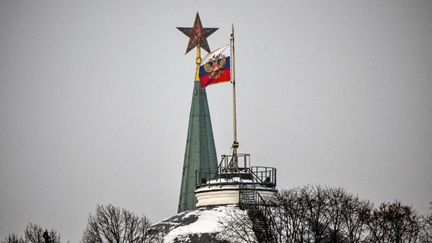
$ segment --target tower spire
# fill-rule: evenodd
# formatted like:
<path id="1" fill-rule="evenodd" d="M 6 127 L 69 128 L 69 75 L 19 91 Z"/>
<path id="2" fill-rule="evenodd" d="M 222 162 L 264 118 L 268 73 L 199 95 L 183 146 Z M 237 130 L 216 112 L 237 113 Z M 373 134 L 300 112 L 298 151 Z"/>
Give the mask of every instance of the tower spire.
<path id="1" fill-rule="evenodd" d="M 190 113 L 186 146 L 183 167 L 181 186 L 178 207 L 178 212 L 194 209 L 196 206 L 196 198 L 194 192 L 196 188 L 197 179 L 202 179 L 197 177 L 196 171 L 200 170 L 211 171 L 217 171 L 218 166 L 210 115 L 205 88 L 201 88 L 199 74 L 199 70 L 201 62 L 201 47 L 208 52 L 210 51 L 206 38 L 217 30 L 217 28 L 203 28 L 200 19 L 199 14 L 197 13 L 194 24 L 192 28 L 176 27 L 190 38 L 186 52 L 187 53 L 195 47 L 197 47 L 196 58 L 196 69 L 194 86 Z"/>

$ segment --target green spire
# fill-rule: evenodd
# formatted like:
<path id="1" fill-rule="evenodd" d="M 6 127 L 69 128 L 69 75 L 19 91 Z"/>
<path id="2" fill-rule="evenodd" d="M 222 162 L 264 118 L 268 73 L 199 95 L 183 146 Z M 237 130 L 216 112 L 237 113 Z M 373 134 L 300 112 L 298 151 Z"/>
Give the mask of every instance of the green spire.
<path id="1" fill-rule="evenodd" d="M 196 183 L 196 170 L 216 171 L 218 166 L 214 141 L 211 122 L 206 93 L 205 89 L 200 87 L 200 82 L 196 81 L 194 85 L 193 95 L 189 121 L 187 140 L 184 160 L 182 178 L 180 195 L 178 208 L 178 212 L 194 209 L 196 205 L 196 199 L 194 194 Z"/>

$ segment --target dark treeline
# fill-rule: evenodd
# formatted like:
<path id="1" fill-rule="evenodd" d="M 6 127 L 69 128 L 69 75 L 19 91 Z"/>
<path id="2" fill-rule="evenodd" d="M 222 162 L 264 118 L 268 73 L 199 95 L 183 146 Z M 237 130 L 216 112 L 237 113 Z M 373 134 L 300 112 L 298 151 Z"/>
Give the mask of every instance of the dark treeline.
<path id="1" fill-rule="evenodd" d="M 432 243 L 432 213 L 426 216 L 419 215 L 410 205 L 406 205 L 399 201 L 385 203 L 375 206 L 367 200 L 360 199 L 358 196 L 348 193 L 343 188 L 333 188 L 317 186 L 307 186 L 280 191 L 273 200 L 247 211 L 233 211 L 220 221 L 222 229 L 221 238 L 230 242 L 315 243 Z M 152 232 L 150 222 L 144 215 L 138 216 L 127 210 L 110 205 L 98 205 L 94 214 L 89 215 L 87 224 L 84 230 L 81 242 L 86 243 L 96 243 L 109 242 L 118 243 L 123 242 L 132 243 L 163 242 L 157 236 L 157 232 Z M 60 236 L 56 231 L 43 228 L 36 224 L 29 223 L 24 231 L 24 237 L 17 234 L 9 234 L 1 243 L 60 243 Z"/>
<path id="2" fill-rule="evenodd" d="M 148 232 L 151 225 L 150 221 L 143 215 L 139 216 L 125 209 L 111 205 L 97 205 L 95 214 L 91 214 L 89 215 L 87 224 L 84 230 L 81 242 L 86 243 L 145 243 L 156 242 L 155 237 Z M 36 224 L 31 223 L 25 228 L 24 237 L 14 233 L 8 235 L 1 243 L 60 243 L 60 237 L 56 230 L 52 230 L 44 229 L 40 226 Z"/>
<path id="3" fill-rule="evenodd" d="M 127 210 L 122 208 L 116 207 L 112 205 L 102 206 L 104 205 L 98 205 L 95 214 L 89 216 L 87 225 L 82 238 L 82 243 L 100 243 L 104 242 L 121 243 L 145 243 L 149 242 L 153 239 L 151 234 L 149 234 L 149 229 L 151 225 L 150 221 L 144 215 L 138 216 Z"/>
<path id="4" fill-rule="evenodd" d="M 9 234 L 2 242 L 3 243 L 29 243 L 27 242 L 36 243 L 60 243 L 60 236 L 57 231 L 56 231 L 52 229 L 49 230 L 38 225 L 33 223 L 29 223 L 26 227 L 24 231 L 24 237 L 14 233 Z"/>
<path id="5" fill-rule="evenodd" d="M 399 201 L 381 204 L 376 208 L 367 200 L 363 200 L 341 188 L 332 188 L 317 186 L 306 186 L 280 191 L 274 200 L 254 210 L 249 210 L 248 216 L 252 219 L 250 225 L 244 224 L 242 229 L 240 226 L 241 222 L 248 222 L 244 215 L 231 215 L 228 220 L 222 222 L 226 231 L 233 237 L 249 242 L 256 242 L 246 237 L 251 232 L 258 234 L 265 234 L 265 236 L 259 237 L 260 241 L 283 243 L 287 242 L 310 243 L 314 242 L 353 243 L 409 243 L 420 242 L 425 243 L 432 242 L 432 214 L 425 216 L 418 215 L 410 205 L 405 205 Z"/>

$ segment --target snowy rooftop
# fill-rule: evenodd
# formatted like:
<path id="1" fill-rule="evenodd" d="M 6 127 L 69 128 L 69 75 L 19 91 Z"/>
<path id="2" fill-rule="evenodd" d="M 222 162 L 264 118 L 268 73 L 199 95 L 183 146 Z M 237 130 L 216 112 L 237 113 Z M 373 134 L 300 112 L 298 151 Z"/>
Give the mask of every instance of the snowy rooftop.
<path id="1" fill-rule="evenodd" d="M 183 212 L 162 221 L 152 226 L 152 228 L 158 232 L 159 236 L 163 238 L 163 242 L 169 243 L 188 242 L 227 242 L 222 240 L 223 238 L 222 226 L 220 221 L 225 219 L 234 213 L 242 215 L 247 215 L 246 211 L 241 210 L 238 206 L 230 205 L 226 206 L 221 206 L 200 208 L 196 210 Z"/>

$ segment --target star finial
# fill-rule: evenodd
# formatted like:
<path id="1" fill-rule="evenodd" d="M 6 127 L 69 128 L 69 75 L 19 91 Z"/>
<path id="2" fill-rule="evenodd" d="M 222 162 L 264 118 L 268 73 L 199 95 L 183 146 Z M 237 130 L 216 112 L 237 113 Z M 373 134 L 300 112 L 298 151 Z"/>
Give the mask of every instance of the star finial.
<path id="1" fill-rule="evenodd" d="M 181 27 L 177 27 L 178 31 L 179 30 L 189 37 L 189 42 L 186 50 L 186 54 L 195 47 L 198 46 L 202 48 L 209 53 L 210 53 L 210 49 L 206 38 L 219 29 L 217 28 L 203 28 L 198 11 L 192 28 Z"/>

